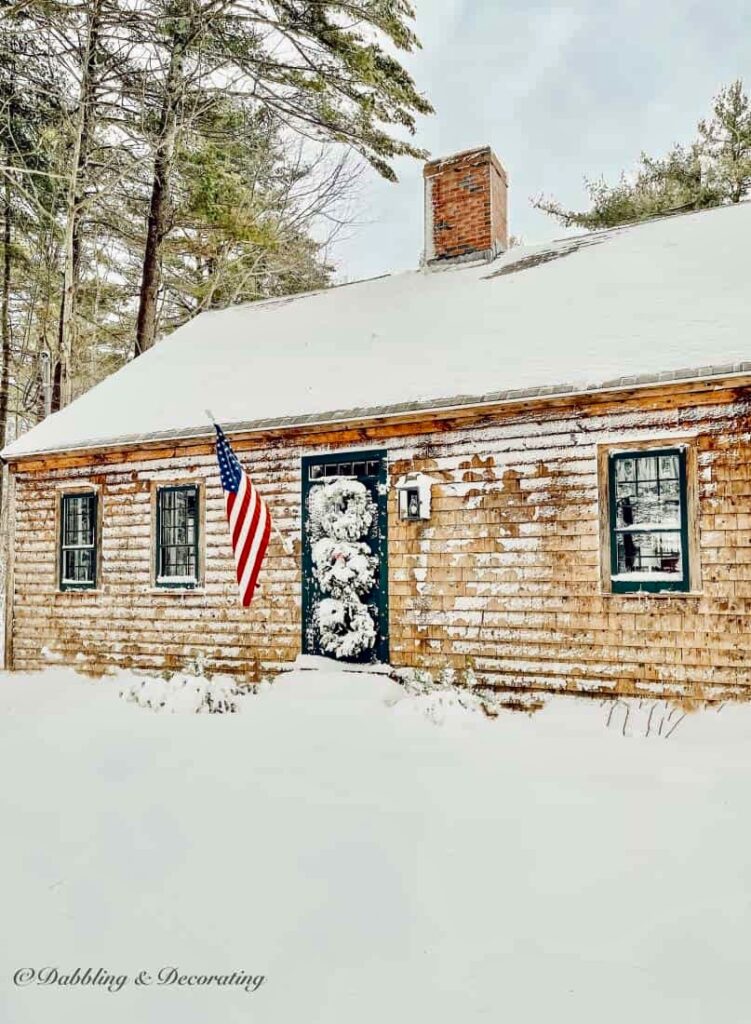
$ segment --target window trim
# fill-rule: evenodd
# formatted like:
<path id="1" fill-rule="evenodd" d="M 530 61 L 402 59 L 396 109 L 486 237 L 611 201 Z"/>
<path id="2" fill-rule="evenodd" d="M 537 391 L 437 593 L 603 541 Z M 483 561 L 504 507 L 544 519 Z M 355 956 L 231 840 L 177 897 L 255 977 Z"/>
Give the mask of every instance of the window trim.
<path id="1" fill-rule="evenodd" d="M 100 570 L 101 503 L 99 490 L 92 486 L 69 487 L 59 492 L 58 505 L 57 560 L 57 588 L 59 592 L 92 591 L 98 589 Z M 94 509 L 94 535 L 92 548 L 94 573 L 92 581 L 72 581 L 64 579 L 64 565 L 65 507 L 67 499 L 86 497 L 93 499 Z"/>
<path id="2" fill-rule="evenodd" d="M 153 518 L 154 528 L 153 559 L 152 558 L 153 586 L 160 591 L 195 591 L 203 586 L 202 538 L 204 533 L 204 516 L 203 489 L 201 481 L 190 480 L 181 482 L 165 483 L 154 481 L 153 490 L 154 514 Z M 194 579 L 176 578 L 174 583 L 167 578 L 160 578 L 161 528 L 161 515 L 160 494 L 167 491 L 176 492 L 195 491 L 197 508 L 194 542 L 193 541 L 196 574 Z"/>
<path id="3" fill-rule="evenodd" d="M 702 594 L 702 581 L 699 537 L 698 466 L 696 435 L 681 436 L 622 441 L 615 440 L 597 444 L 600 548 L 600 592 L 603 596 L 632 597 L 647 595 L 655 597 L 682 597 Z M 680 530 L 683 544 L 684 576 L 678 586 L 667 581 L 629 583 L 611 579 L 614 574 L 613 514 L 614 506 L 611 477 L 612 456 L 634 454 L 655 455 L 682 453 L 683 480 L 685 500 L 682 510 Z"/>

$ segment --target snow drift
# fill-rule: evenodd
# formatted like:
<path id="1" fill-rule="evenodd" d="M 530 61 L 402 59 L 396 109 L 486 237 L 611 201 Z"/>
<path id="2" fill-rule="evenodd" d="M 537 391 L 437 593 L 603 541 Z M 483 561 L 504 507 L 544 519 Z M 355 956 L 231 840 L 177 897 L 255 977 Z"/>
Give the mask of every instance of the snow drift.
<path id="1" fill-rule="evenodd" d="M 746 981 L 751 912 L 747 895 L 751 706 L 730 706 L 687 716 L 669 736 L 645 729 L 649 711 L 665 717 L 668 707 L 556 697 L 535 715 L 506 712 L 493 719 L 460 705 L 449 686 L 410 693 L 388 678 L 360 672 L 295 672 L 242 701 L 237 715 L 155 714 L 117 696 L 124 681 L 92 683 L 53 668 L 39 677 L 0 676 L 0 769 L 3 775 L 0 893 L 4 915 L 0 1017 L 14 1024 L 113 1022 L 289 1024 L 305 1020 L 375 1024 L 384 1021 L 476 1022 L 494 1020 L 626 1024 L 642 1021 L 740 1024 L 748 1019 Z M 10 979 L 19 967 L 99 968 L 132 979 L 118 992 L 90 988 L 15 987 Z M 167 967 L 188 974 L 245 974 L 266 980 L 251 994 L 239 987 L 135 987 L 134 975 Z"/>

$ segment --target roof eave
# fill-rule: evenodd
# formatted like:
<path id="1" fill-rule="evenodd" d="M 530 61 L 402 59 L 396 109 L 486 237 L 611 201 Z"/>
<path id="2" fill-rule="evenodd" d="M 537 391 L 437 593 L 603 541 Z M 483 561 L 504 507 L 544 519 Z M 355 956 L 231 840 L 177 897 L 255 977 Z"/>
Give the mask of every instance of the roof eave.
<path id="1" fill-rule="evenodd" d="M 653 389 L 671 384 L 682 385 L 727 382 L 751 385 L 751 362 L 738 363 L 662 372 L 658 374 L 633 375 L 594 385 L 554 385 L 487 393 L 479 396 L 459 396 L 398 404 L 331 411 L 292 417 L 283 417 L 249 421 L 222 422 L 225 433 L 247 435 L 325 427 L 343 427 L 355 423 L 399 419 L 426 414 L 445 415 L 474 409 L 500 407 L 526 402 L 538 402 L 613 394 L 634 389 Z M 12 454 L 0 453 L 0 460 L 9 464 L 51 456 L 82 454 L 176 441 L 180 442 L 201 441 L 214 437 L 213 425 L 122 436 Z"/>

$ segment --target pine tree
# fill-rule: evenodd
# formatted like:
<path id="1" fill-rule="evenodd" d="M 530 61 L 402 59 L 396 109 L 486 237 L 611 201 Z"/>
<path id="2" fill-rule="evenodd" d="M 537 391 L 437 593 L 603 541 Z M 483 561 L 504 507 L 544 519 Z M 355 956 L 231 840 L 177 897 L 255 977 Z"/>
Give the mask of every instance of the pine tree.
<path id="1" fill-rule="evenodd" d="M 54 70 L 58 117 L 51 130 L 60 159 L 58 165 L 47 173 L 64 186 L 57 192 L 55 209 L 47 212 L 54 220 L 59 243 L 59 309 L 57 338 L 51 350 L 54 384 L 51 407 L 55 410 L 68 403 L 75 394 L 75 365 L 80 362 L 85 340 L 78 305 L 87 274 L 86 255 L 87 220 L 104 194 L 114 188 L 122 177 L 124 158 L 137 131 L 137 110 L 127 108 L 122 86 L 133 69 L 132 52 L 140 45 L 132 23 L 132 4 L 119 0 L 72 0 L 63 4 L 40 0 L 26 0 L 21 4 L 6 3 L 15 34 L 29 45 L 32 39 Z"/>
<path id="2" fill-rule="evenodd" d="M 162 326 L 173 328 L 202 310 L 323 287 L 331 278 L 332 269 L 326 262 L 325 218 L 338 228 L 337 205 L 349 196 L 360 172 L 346 156 L 335 157 L 325 151 L 290 145 L 273 115 L 244 101 L 226 99 L 210 109 L 197 130 L 185 136 L 175 166 L 173 227 L 164 249 Z"/>
<path id="3" fill-rule="evenodd" d="M 331 279 L 326 230 L 341 224 L 359 172 L 353 149 L 389 177 L 394 156 L 420 153 L 409 141 L 416 114 L 431 109 L 385 46 L 411 50 L 418 42 L 407 25 L 414 14 L 407 0 L 353 0 L 315 4 L 272 0 L 0 0 L 0 434 L 8 417 L 21 431 L 47 414 L 51 392 L 44 382 L 55 376 L 53 408 L 67 403 L 133 356 L 135 336 L 154 338 L 160 329 L 177 326 L 203 310 L 327 285 Z"/>
<path id="4" fill-rule="evenodd" d="M 161 266 L 172 213 L 172 183 L 181 137 L 193 117 L 204 114 L 207 103 L 218 102 L 229 92 L 242 93 L 297 135 L 343 143 L 358 152 L 384 176 L 393 180 L 392 159 L 401 155 L 423 156 L 422 151 L 392 133 L 394 128 L 414 133 L 416 113 L 429 113 L 432 109 L 401 64 L 383 48 L 382 41 L 407 53 L 420 44 L 409 25 L 415 13 L 408 0 L 326 0 L 314 4 L 297 0 L 161 0 L 152 7 L 151 37 L 154 55 L 148 78 L 158 112 L 154 143 L 153 176 L 141 280 L 135 349 L 136 356 L 154 345 L 156 335 Z"/>
<path id="5" fill-rule="evenodd" d="M 722 202 L 739 203 L 751 190 L 751 107 L 748 94 L 744 92 L 742 80 L 739 79 L 721 90 L 714 102 L 712 118 L 708 121 L 701 121 L 698 127 L 703 152 L 707 157 L 707 174 Z"/>
<path id="6" fill-rule="evenodd" d="M 533 206 L 555 217 L 566 227 L 576 226 L 590 230 L 611 227 L 660 215 L 739 202 L 751 191 L 751 109 L 742 82 L 738 80 L 722 90 L 715 99 L 712 119 L 699 122 L 697 140 L 687 146 L 675 145 L 664 158 L 653 158 L 642 152 L 635 172 L 629 176 L 622 174 L 617 184 L 611 186 L 604 179 L 592 180 L 585 177 L 585 186 L 590 202 L 589 210 L 577 211 L 567 209 L 556 200 L 540 197 L 533 201 Z"/>
<path id="7" fill-rule="evenodd" d="M 35 38 L 24 32 L 22 19 L 7 17 L 0 24 L 0 206 L 2 227 L 0 240 L 0 444 L 4 444 L 11 410 L 16 408 L 24 390 L 24 367 L 29 361 L 36 368 L 36 345 L 30 331 L 23 331 L 38 251 L 28 244 L 30 237 L 41 230 L 48 231 L 53 227 L 55 195 L 59 193 L 59 180 L 50 130 L 60 116 L 57 95 L 58 81 L 55 77 L 43 48 Z M 3 501 L 0 484 L 0 507 Z"/>

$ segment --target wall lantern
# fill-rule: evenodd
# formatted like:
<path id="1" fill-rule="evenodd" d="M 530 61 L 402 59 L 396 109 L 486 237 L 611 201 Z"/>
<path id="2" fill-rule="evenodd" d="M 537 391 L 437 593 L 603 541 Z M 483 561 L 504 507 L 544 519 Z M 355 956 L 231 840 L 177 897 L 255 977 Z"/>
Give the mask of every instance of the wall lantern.
<path id="1" fill-rule="evenodd" d="M 399 517 L 402 521 L 419 521 L 429 520 L 431 515 L 431 493 L 434 480 L 421 473 L 411 473 L 399 479 L 396 483 Z"/>

